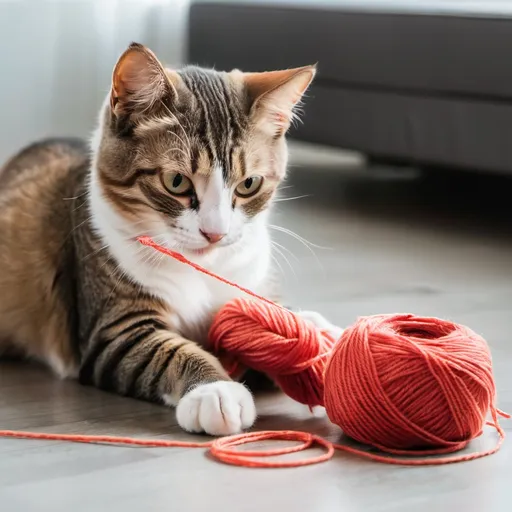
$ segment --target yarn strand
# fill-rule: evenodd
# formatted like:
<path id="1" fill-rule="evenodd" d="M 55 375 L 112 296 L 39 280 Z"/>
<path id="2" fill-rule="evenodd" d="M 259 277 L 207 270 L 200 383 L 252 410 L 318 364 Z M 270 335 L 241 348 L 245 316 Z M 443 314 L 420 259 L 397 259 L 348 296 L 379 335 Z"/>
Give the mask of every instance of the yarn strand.
<path id="1" fill-rule="evenodd" d="M 194 442 L 97 435 L 80 435 L 4 430 L 0 430 L 0 438 L 10 438 L 110 445 L 152 448 L 197 448 L 208 449 L 208 453 L 216 460 L 231 465 L 256 468 L 289 468 L 317 464 L 330 460 L 336 451 L 342 452 L 382 463 L 405 466 L 441 465 L 473 460 L 494 454 L 500 449 L 505 438 L 505 432 L 497 425 L 499 440 L 494 447 L 485 451 L 440 458 L 408 458 L 412 454 L 426 456 L 444 453 L 440 450 L 410 451 L 401 451 L 400 455 L 409 456 L 401 458 L 373 453 L 349 446 L 333 443 L 319 436 L 299 431 L 261 431 L 228 436 L 205 442 Z M 269 440 L 282 441 L 295 441 L 301 443 L 292 447 L 275 449 L 244 451 L 236 450 L 241 445 Z M 260 459 L 304 451 L 317 445 L 325 450 L 323 454 L 298 460 L 286 460 L 268 461 Z"/>
<path id="2" fill-rule="evenodd" d="M 274 302 L 267 298 L 256 293 L 251 290 L 218 275 L 195 263 L 185 257 L 181 254 L 177 252 L 162 246 L 153 241 L 149 236 L 139 236 L 137 239 L 141 244 L 152 248 L 163 254 L 171 257 L 178 261 L 187 265 L 202 273 L 211 277 L 223 283 L 242 291 L 246 294 L 266 303 L 270 305 L 288 311 L 284 307 Z"/>

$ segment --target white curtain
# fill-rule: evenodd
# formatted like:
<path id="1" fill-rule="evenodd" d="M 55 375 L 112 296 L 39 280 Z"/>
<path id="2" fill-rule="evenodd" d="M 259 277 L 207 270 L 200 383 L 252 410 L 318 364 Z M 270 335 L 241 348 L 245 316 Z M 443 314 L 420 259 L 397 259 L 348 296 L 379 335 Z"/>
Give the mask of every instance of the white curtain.
<path id="1" fill-rule="evenodd" d="M 152 48 L 168 66 L 178 66 L 182 63 L 189 0 L 0 0 L 0 113 L 2 117 L 0 137 L 0 162 L 27 143 L 48 136 L 75 136 L 88 137 L 96 122 L 98 109 L 109 88 L 112 69 L 118 56 L 131 41 L 141 42 Z"/>

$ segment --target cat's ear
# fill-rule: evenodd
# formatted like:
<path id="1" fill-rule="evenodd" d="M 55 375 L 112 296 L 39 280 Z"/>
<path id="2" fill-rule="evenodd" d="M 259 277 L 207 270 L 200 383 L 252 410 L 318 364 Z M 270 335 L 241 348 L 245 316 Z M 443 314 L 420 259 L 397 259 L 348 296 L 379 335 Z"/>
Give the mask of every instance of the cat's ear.
<path id="1" fill-rule="evenodd" d="M 167 98 L 175 99 L 177 95 L 176 90 L 171 82 L 170 78 L 153 52 L 141 44 L 132 43 L 119 59 L 113 71 L 110 104 L 115 115 L 139 114 L 149 111 L 160 101 Z"/>
<path id="2" fill-rule="evenodd" d="M 251 114 L 262 128 L 274 137 L 278 137 L 285 134 L 296 114 L 296 109 L 316 73 L 316 66 L 312 65 L 294 69 L 256 73 L 244 73 L 243 78 L 246 90 L 251 103 Z"/>

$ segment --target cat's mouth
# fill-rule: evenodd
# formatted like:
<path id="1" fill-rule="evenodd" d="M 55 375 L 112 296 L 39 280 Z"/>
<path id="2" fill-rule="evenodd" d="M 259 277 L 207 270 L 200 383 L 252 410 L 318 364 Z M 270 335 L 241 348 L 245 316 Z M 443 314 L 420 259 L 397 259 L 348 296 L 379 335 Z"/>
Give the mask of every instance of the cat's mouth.
<path id="1" fill-rule="evenodd" d="M 204 255 L 211 253 L 215 248 L 215 246 L 205 246 L 207 247 L 196 249 L 187 249 L 187 251 L 195 255 L 201 256 Z"/>
<path id="2" fill-rule="evenodd" d="M 211 245 L 203 247 L 198 248 L 186 247 L 181 246 L 181 248 L 171 245 L 169 248 L 178 252 L 186 253 L 197 256 L 201 256 L 206 255 L 211 253 L 220 246 Z M 134 237 L 132 241 L 136 242 L 138 241 L 138 237 Z"/>

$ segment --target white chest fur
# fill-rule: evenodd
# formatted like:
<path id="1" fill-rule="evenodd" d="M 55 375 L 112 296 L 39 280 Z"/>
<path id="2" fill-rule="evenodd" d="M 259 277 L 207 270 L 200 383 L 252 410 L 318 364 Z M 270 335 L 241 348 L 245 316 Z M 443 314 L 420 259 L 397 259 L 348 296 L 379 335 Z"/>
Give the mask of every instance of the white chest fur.
<path id="1" fill-rule="evenodd" d="M 137 264 L 127 258 L 127 252 L 118 255 L 120 264 L 127 269 L 131 276 L 149 292 L 165 301 L 173 313 L 171 323 L 185 336 L 201 343 L 205 343 L 207 331 L 213 316 L 225 303 L 242 294 L 236 289 L 170 258 L 164 257 L 158 267 Z M 260 290 L 268 271 L 268 259 L 260 249 L 266 242 L 259 237 L 260 244 L 257 251 L 253 244 L 247 245 L 236 252 L 228 248 L 219 250 L 206 257 L 196 259 L 197 263 L 207 268 L 213 272 L 250 289 Z"/>
<path id="2" fill-rule="evenodd" d="M 201 343 L 205 342 L 208 327 L 214 314 L 228 301 L 242 294 L 240 291 L 199 272 L 178 262 L 168 259 L 160 267 L 149 270 L 139 267 L 132 272 L 136 280 L 145 286 L 147 290 L 167 302 L 174 314 L 172 320 L 177 329 L 186 336 Z M 213 272 L 252 290 L 260 291 L 268 271 L 268 258 L 261 252 L 262 240 L 259 236 L 260 243 L 257 249 L 252 244 L 237 251 L 226 249 L 220 249 L 217 254 L 213 253 L 207 258 L 196 259 L 195 261 Z"/>

